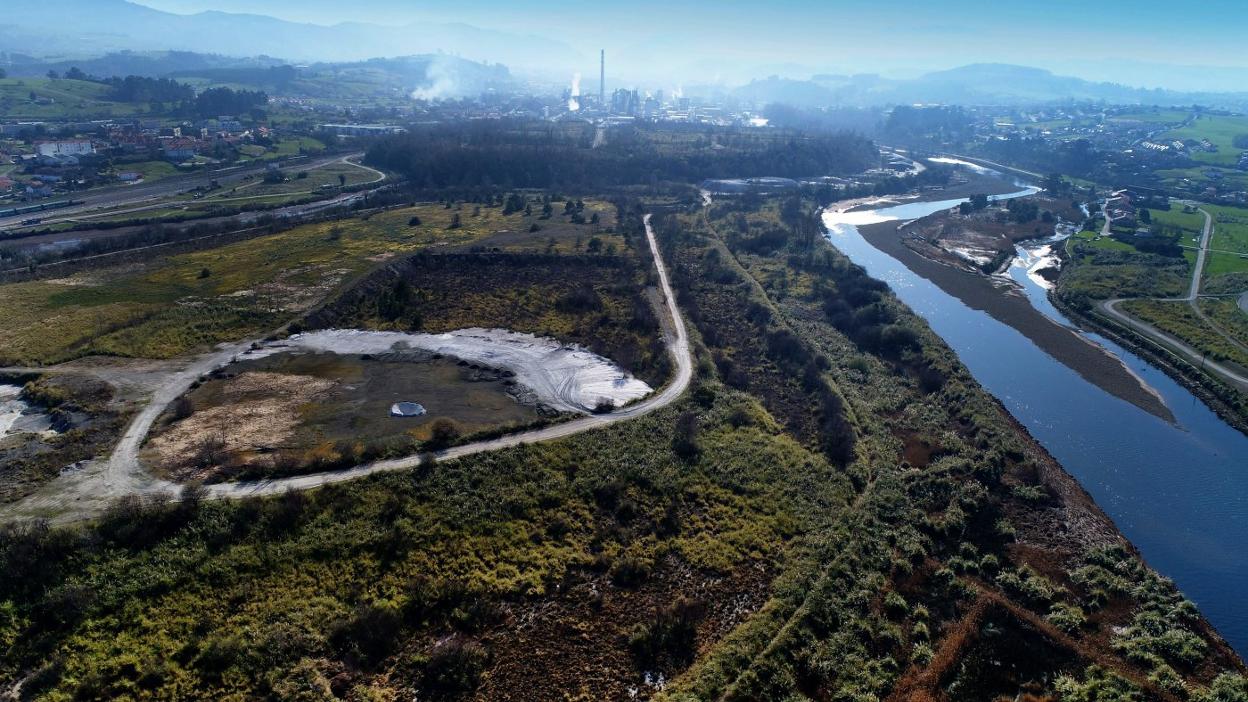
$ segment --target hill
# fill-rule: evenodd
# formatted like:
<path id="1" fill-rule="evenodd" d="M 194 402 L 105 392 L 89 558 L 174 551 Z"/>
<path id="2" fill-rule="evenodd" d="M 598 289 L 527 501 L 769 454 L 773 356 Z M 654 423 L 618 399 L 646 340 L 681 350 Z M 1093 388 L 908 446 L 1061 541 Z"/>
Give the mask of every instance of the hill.
<path id="1" fill-rule="evenodd" d="M 876 75 L 817 75 L 806 81 L 774 77 L 750 83 L 735 90 L 733 96 L 762 103 L 773 102 L 805 107 L 848 106 L 873 106 L 916 103 L 958 104 L 967 106 L 1001 104 L 1039 104 L 1075 100 L 1130 104 L 1166 105 L 1197 104 L 1225 107 L 1240 107 L 1248 102 L 1248 93 L 1189 92 L 1141 88 L 1058 75 L 1044 69 L 1006 64 L 973 64 L 947 70 L 932 72 L 911 80 L 895 80 Z"/>
<path id="2" fill-rule="evenodd" d="M 509 70 L 501 64 L 485 64 L 439 53 L 375 59 L 357 62 L 321 63 L 297 67 L 268 56 L 241 58 L 182 51 L 135 52 L 125 51 L 87 59 L 44 61 L 25 55 L 8 55 L 9 86 L 31 85 L 42 96 L 65 98 L 54 93 L 71 90 L 98 101 L 106 89 L 98 84 L 81 81 L 61 81 L 50 87 L 45 77 L 51 71 L 62 75 L 75 68 L 90 76 L 102 77 L 134 75 L 155 78 L 170 78 L 198 87 L 223 86 L 265 91 L 268 95 L 347 99 L 364 95 L 407 93 L 426 98 L 458 98 L 510 87 L 512 80 Z M 3 113 L 18 116 L 44 116 L 63 113 L 55 109 L 31 105 L 29 110 L 12 101 Z M 83 106 L 88 115 L 101 106 L 88 103 Z"/>
<path id="3" fill-rule="evenodd" d="M 111 87 L 97 82 L 64 79 L 30 78 L 0 78 L 0 115 L 9 120 L 39 120 L 52 118 L 65 119 L 88 119 L 129 116 L 147 111 L 147 105 L 130 104 L 111 100 L 108 95 Z"/>
<path id="4" fill-rule="evenodd" d="M 6 17 L 0 29 L 0 45 L 11 51 L 35 56 L 69 58 L 102 54 L 119 50 L 146 51 L 178 50 L 240 56 L 271 55 L 297 61 L 357 61 L 379 56 L 424 53 L 446 53 L 480 61 L 502 62 L 519 66 L 578 60 L 579 54 L 565 44 L 542 38 L 487 30 L 460 23 L 443 24 L 429 23 L 387 26 L 358 22 L 326 26 L 286 21 L 261 15 L 212 12 L 182 15 L 159 11 L 124 0 L 69 0 L 51 5 L 30 4 L 19 13 Z M 63 31 L 66 16 L 75 17 L 75 26 L 83 29 L 69 33 Z"/>

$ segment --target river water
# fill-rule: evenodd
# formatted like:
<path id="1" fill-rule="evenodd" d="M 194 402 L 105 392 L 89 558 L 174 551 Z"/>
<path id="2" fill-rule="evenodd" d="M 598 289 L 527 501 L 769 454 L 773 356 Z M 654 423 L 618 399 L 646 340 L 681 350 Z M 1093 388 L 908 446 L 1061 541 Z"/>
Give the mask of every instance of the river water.
<path id="1" fill-rule="evenodd" d="M 959 200 L 909 204 L 869 211 L 824 213 L 830 242 L 875 277 L 889 283 L 899 298 L 923 318 L 954 350 L 980 383 L 998 398 L 1027 429 L 1083 485 L 1155 569 L 1172 579 L 1242 656 L 1248 652 L 1248 438 L 1224 422 L 1183 387 L 1130 352 L 1095 334 L 1082 334 L 1107 349 L 1160 394 L 1178 421 L 1173 425 L 1103 391 L 1044 353 L 1018 331 L 968 306 L 867 243 L 855 225 L 915 219 L 959 204 Z M 1010 272 L 1037 309 L 1060 323 L 1074 327 L 1047 300 L 1044 288 L 1019 265 Z"/>

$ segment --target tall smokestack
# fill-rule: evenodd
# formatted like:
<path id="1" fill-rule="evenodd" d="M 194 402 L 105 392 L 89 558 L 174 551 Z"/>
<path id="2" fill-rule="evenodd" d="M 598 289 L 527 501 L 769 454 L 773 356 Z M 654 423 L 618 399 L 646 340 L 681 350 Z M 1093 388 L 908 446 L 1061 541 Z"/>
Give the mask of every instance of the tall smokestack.
<path id="1" fill-rule="evenodd" d="M 606 103 L 605 100 L 605 48 L 600 51 L 600 98 L 599 103 L 600 109 L 605 108 Z"/>

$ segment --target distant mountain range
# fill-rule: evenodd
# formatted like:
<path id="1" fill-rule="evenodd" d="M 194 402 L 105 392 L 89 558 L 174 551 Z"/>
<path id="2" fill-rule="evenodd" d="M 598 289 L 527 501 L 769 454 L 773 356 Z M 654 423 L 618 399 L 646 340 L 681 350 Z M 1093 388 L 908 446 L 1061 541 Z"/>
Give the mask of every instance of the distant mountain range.
<path id="1" fill-rule="evenodd" d="M 573 65 L 583 58 L 567 44 L 546 38 L 487 30 L 463 24 L 420 24 L 397 26 L 361 23 L 345 23 L 329 26 L 292 22 L 261 15 L 214 12 L 180 15 L 157 10 L 123 0 L 59 0 L 48 3 L 22 3 L 20 9 L 0 12 L 0 51 L 50 58 L 76 59 L 125 50 L 141 51 L 176 50 L 231 56 L 279 56 L 288 61 L 354 61 L 386 56 L 445 53 L 477 61 L 498 62 L 514 67 Z"/>
<path id="2" fill-rule="evenodd" d="M 463 24 L 426 23 L 390 25 L 350 22 L 329 26 L 289 21 L 263 15 L 214 11 L 185 15 L 161 11 L 126 0 L 61 0 L 45 3 L 24 3 L 18 11 L 0 11 L 0 65 L 16 75 L 36 64 L 79 67 L 93 75 L 158 75 L 215 68 L 260 68 L 287 63 L 342 63 L 397 56 L 440 55 L 480 63 L 494 63 L 561 81 L 574 67 L 595 66 L 597 56 L 586 57 L 558 39 L 488 30 Z M 685 86 L 684 93 L 729 96 L 761 104 L 780 103 L 809 107 L 936 103 L 972 105 L 1049 103 L 1072 100 L 1130 104 L 1198 104 L 1236 109 L 1248 108 L 1248 92 L 1228 93 L 1147 89 L 1058 75 L 1046 70 L 1006 64 L 974 64 L 909 79 L 893 79 L 875 75 L 815 75 L 807 79 L 777 77 L 755 80 L 738 88 Z M 455 86 L 497 85 L 498 75 L 475 75 L 478 69 L 449 60 L 432 64 L 440 70 L 464 70 L 466 78 Z"/>
<path id="3" fill-rule="evenodd" d="M 295 67 L 271 57 L 236 58 L 182 51 L 169 52 L 116 52 L 98 58 L 46 61 L 25 55 L 0 53 L 0 63 L 13 78 L 42 77 L 50 71 L 63 75 L 73 68 L 97 78 L 133 75 L 181 80 L 200 79 L 219 84 L 239 85 L 264 90 L 274 96 L 287 95 L 329 99 L 348 96 L 361 85 L 369 85 L 378 90 L 401 91 L 424 99 L 478 96 L 488 90 L 504 91 L 514 87 L 514 81 L 507 67 L 500 64 L 487 64 L 442 54 L 428 54 L 350 62 L 321 62 Z"/>
<path id="4" fill-rule="evenodd" d="M 929 73 L 918 78 L 905 80 L 890 79 L 875 75 L 816 75 L 807 80 L 773 77 L 753 81 L 729 92 L 734 97 L 759 103 L 784 103 L 802 107 L 855 106 L 925 103 L 976 105 L 1011 104 L 1037 104 L 1067 101 L 1100 101 L 1119 104 L 1201 104 L 1214 106 L 1241 107 L 1248 102 L 1248 93 L 1185 92 L 1169 90 L 1136 88 L 1113 83 L 1089 81 L 1073 77 L 1056 75 L 1044 69 L 1004 64 L 973 64 L 953 69 Z M 686 92 L 724 92 L 713 88 L 687 88 Z"/>

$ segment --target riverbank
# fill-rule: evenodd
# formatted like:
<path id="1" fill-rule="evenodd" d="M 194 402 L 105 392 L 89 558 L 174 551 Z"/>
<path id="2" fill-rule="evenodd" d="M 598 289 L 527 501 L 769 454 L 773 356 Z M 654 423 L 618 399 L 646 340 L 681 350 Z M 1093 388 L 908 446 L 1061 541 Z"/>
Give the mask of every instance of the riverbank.
<path id="1" fill-rule="evenodd" d="M 888 282 L 899 298 L 921 316 L 947 342 L 975 377 L 1087 492 L 1156 569 L 1173 579 L 1212 620 L 1220 633 L 1241 651 L 1248 645 L 1248 618 L 1240 605 L 1248 584 L 1248 534 L 1242 521 L 1248 484 L 1241 460 L 1248 448 L 1246 436 L 1225 422 L 1185 388 L 1109 338 L 1088 335 L 1087 348 L 1101 349 L 1123 365 L 1123 372 L 1144 380 L 1177 419 L 1169 422 L 1126 401 L 1057 360 L 1034 340 L 983 309 L 977 309 L 912 268 L 917 264 L 902 251 L 881 249 L 866 238 L 866 229 L 881 229 L 895 241 L 897 225 L 950 206 L 943 200 L 855 214 L 830 211 L 824 217 L 832 243 L 874 277 Z M 1074 326 L 1027 280 L 1002 281 L 1017 302 L 1027 304 L 1070 334 Z M 927 261 L 942 282 L 957 271 Z M 977 276 L 995 297 L 1007 297 L 993 290 L 988 276 Z"/>
<path id="2" fill-rule="evenodd" d="M 1050 291 L 1049 301 L 1056 309 L 1083 330 L 1101 335 L 1144 359 L 1202 401 L 1209 409 L 1230 426 L 1248 436 L 1248 418 L 1235 409 L 1231 400 L 1235 395 L 1234 391 L 1219 385 L 1216 380 L 1212 379 L 1162 347 L 1133 331 L 1116 324 L 1106 324 L 1098 317 L 1083 314 L 1062 302 L 1059 296 Z"/>
<path id="3" fill-rule="evenodd" d="M 1080 336 L 1077 332 L 1054 321 L 1035 308 L 1025 296 L 1001 280 L 936 262 L 907 247 L 898 231 L 905 225 L 895 222 L 858 225 L 859 232 L 873 246 L 973 309 L 980 310 L 1019 332 L 1047 354 L 1106 392 L 1168 422 L 1175 422 L 1174 415 L 1158 395 L 1120 361 L 1102 348 Z"/>
<path id="4" fill-rule="evenodd" d="M 903 264 L 912 272 L 928 280 L 972 309 L 980 310 L 1017 331 L 1050 356 L 1104 391 L 1170 423 L 1175 423 L 1175 416 L 1156 391 L 1128 369 L 1122 361 L 1078 333 L 1045 315 L 1008 281 L 929 258 L 908 245 L 903 230 L 934 215 L 930 203 L 951 203 L 978 193 L 994 197 L 1011 196 L 1019 192 L 1020 183 L 1008 181 L 999 174 L 971 172 L 966 182 L 940 191 L 926 192 L 903 198 L 843 203 L 837 211 L 859 215 L 847 219 L 872 246 Z M 894 204 L 889 216 L 883 216 L 881 205 Z"/>

